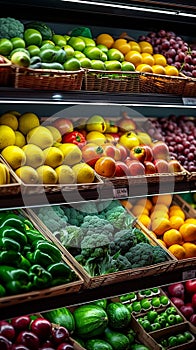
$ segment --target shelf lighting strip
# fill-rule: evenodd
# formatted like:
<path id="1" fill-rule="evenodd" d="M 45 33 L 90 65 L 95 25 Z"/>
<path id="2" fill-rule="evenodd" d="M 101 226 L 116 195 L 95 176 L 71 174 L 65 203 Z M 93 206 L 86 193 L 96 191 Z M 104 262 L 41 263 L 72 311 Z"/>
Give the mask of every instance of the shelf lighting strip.
<path id="1" fill-rule="evenodd" d="M 95 5 L 100 7 L 100 6 L 104 7 L 117 8 L 125 10 L 132 10 L 144 12 L 157 13 L 169 15 L 177 15 L 181 16 L 192 17 L 190 18 L 196 17 L 196 15 L 195 15 L 191 13 L 180 12 L 179 10 L 173 11 L 169 10 L 165 10 L 149 8 L 139 7 L 129 5 L 125 5 L 114 3 L 116 4 L 109 3 L 105 3 L 92 1 L 84 0 L 73 0 L 70 2 L 74 3 L 90 5 Z M 66 1 L 65 2 L 68 0 L 61 0 L 62 2 Z"/>

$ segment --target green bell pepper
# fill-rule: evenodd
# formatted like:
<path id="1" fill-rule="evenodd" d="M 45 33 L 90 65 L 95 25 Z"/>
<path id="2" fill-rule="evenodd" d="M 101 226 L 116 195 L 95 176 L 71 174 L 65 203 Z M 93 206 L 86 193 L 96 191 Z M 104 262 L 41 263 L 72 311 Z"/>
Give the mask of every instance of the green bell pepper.
<path id="1" fill-rule="evenodd" d="M 171 325 L 177 324 L 176 323 L 176 315 L 172 314 L 169 314 L 167 318 L 167 322 Z"/>
<path id="2" fill-rule="evenodd" d="M 7 250 L 9 251 L 3 250 L 5 251 L 0 252 L 0 265 L 5 265 L 12 266 L 16 267 L 21 261 L 21 256 L 20 252 L 12 250 Z"/>
<path id="3" fill-rule="evenodd" d="M 3 285 L 1 283 L 0 286 L 0 297 L 4 297 L 6 295 L 6 291 Z"/>
<path id="4" fill-rule="evenodd" d="M 173 306 L 171 306 L 166 309 L 166 313 L 169 315 L 170 314 L 176 314 L 177 312 L 176 308 Z"/>
<path id="5" fill-rule="evenodd" d="M 8 213 L 4 218 L 0 220 L 0 228 L 2 228 L 6 226 L 9 226 L 15 228 L 20 231 L 24 233 L 25 233 L 25 225 L 23 221 L 18 215 L 13 213 Z"/>
<path id="6" fill-rule="evenodd" d="M 158 315 L 156 319 L 153 321 L 156 322 L 160 324 L 161 328 L 164 328 L 166 324 L 167 320 L 166 319 L 163 315 Z"/>
<path id="7" fill-rule="evenodd" d="M 178 345 L 179 345 L 183 344 L 187 342 L 186 337 L 185 338 L 184 334 L 180 333 L 176 335 L 178 343 Z"/>
<path id="8" fill-rule="evenodd" d="M 45 240 L 44 239 L 43 235 L 37 230 L 35 229 L 28 229 L 27 231 L 26 229 L 26 234 L 27 240 L 29 244 L 33 244 L 33 243 L 41 240 Z"/>
<path id="9" fill-rule="evenodd" d="M 176 324 L 181 323 L 184 321 L 182 316 L 178 314 L 176 314 L 175 318 L 176 316 Z"/>
<path id="10" fill-rule="evenodd" d="M 47 267 L 47 271 L 51 274 L 53 278 L 52 282 L 52 286 L 68 283 L 77 279 L 75 278 L 77 277 L 75 273 L 67 264 L 63 262 L 58 262 L 60 263 L 56 263 L 52 264 Z"/>
<path id="11" fill-rule="evenodd" d="M 31 264 L 38 264 L 44 267 L 46 267 L 54 263 L 54 261 L 49 254 L 45 253 L 38 249 L 37 249 L 33 252 L 28 251 L 26 254 L 26 258 L 30 261 Z"/>
<path id="12" fill-rule="evenodd" d="M 7 292 L 10 294 L 16 294 L 26 292 L 28 292 L 32 286 L 30 281 L 29 278 L 28 272 L 22 269 L 15 268 L 7 265 L 1 265 L 0 268 L 0 279 Z"/>
<path id="13" fill-rule="evenodd" d="M 155 322 L 151 324 L 151 330 L 154 331 L 161 329 L 161 325 L 157 322 Z"/>
<path id="14" fill-rule="evenodd" d="M 52 258 L 53 262 L 60 262 L 61 260 L 61 253 L 57 247 L 56 247 L 54 243 L 47 241 L 43 239 L 39 241 L 35 241 L 33 244 L 33 248 L 36 250 L 40 250 L 42 252 L 47 254 Z"/>
<path id="15" fill-rule="evenodd" d="M 119 298 L 121 302 L 129 301 L 130 299 L 130 301 L 134 299 L 135 299 L 136 295 L 135 292 L 130 292 L 132 293 L 128 293 L 124 295 L 121 295 Z"/>
<path id="16" fill-rule="evenodd" d="M 153 321 L 157 318 L 158 314 L 157 311 L 153 310 L 151 310 L 147 313 L 147 317 L 150 322 L 155 322 Z"/>
<path id="17" fill-rule="evenodd" d="M 17 229 L 13 227 L 9 226 L 5 226 L 1 228 L 0 229 L 0 237 L 5 237 L 10 238 L 14 240 L 20 244 L 21 246 L 25 246 L 25 245 L 27 242 L 27 238 L 25 234 Z"/>
<path id="18" fill-rule="evenodd" d="M 141 305 L 139 301 L 134 301 L 132 304 L 133 311 L 138 312 L 142 311 L 141 310 Z"/>
<path id="19" fill-rule="evenodd" d="M 21 259 L 17 266 L 18 268 L 23 269 L 27 271 L 28 271 L 31 266 L 31 264 L 27 258 L 21 254 Z"/>
<path id="20" fill-rule="evenodd" d="M 46 288 L 50 286 L 51 286 L 52 279 L 52 275 L 47 271 L 40 265 L 38 264 L 34 264 L 36 265 L 31 266 L 29 270 L 29 276 L 32 282 L 32 284 L 35 289 L 39 289 Z"/>
<path id="21" fill-rule="evenodd" d="M 25 230 L 34 229 L 34 226 L 31 221 L 25 218 L 23 222 L 24 222 L 25 228 Z"/>
<path id="22" fill-rule="evenodd" d="M 152 330 L 151 325 L 151 324 L 148 320 L 144 319 L 144 320 L 140 322 L 141 326 L 143 327 L 146 332 L 150 332 Z"/>
<path id="23" fill-rule="evenodd" d="M 172 347 L 177 346 L 178 345 L 178 341 L 176 336 L 170 336 L 168 339 L 168 345 Z"/>
<path id="24" fill-rule="evenodd" d="M 11 238 L 7 237 L 0 237 L 0 250 L 7 250 L 20 251 L 20 244 L 15 240 Z"/>

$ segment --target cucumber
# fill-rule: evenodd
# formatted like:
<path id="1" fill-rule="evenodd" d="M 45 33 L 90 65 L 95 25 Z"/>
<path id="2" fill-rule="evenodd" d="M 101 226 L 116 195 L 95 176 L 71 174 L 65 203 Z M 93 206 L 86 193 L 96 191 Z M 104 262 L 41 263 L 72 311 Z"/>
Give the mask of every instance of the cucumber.
<path id="1" fill-rule="evenodd" d="M 106 310 L 108 317 L 108 323 L 109 327 L 113 328 L 119 330 L 117 329 L 123 330 L 121 329 L 126 329 L 127 327 L 130 323 L 131 319 L 131 315 L 129 311 L 125 305 L 119 302 L 113 302 L 109 304 L 108 305 Z"/>
<path id="2" fill-rule="evenodd" d="M 64 70 L 63 64 L 62 66 L 61 64 L 57 62 L 47 63 L 42 62 L 41 67 L 41 69 L 56 70 Z"/>
<path id="3" fill-rule="evenodd" d="M 113 350 L 112 346 L 107 342 L 101 339 L 91 339 L 86 342 L 85 347 L 88 350 Z"/>

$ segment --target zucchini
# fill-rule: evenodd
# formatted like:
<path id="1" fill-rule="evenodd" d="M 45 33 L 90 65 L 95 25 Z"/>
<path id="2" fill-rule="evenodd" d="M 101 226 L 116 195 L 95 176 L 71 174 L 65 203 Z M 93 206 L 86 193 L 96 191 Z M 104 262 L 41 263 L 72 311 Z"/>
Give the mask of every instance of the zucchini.
<path id="1" fill-rule="evenodd" d="M 107 342 L 101 339 L 91 339 L 86 342 L 85 347 L 88 350 L 113 350 L 112 346 Z"/>
<path id="2" fill-rule="evenodd" d="M 109 304 L 108 305 L 106 310 L 108 317 L 108 326 L 114 329 L 121 329 L 119 330 L 126 329 L 128 325 L 129 326 L 131 319 L 131 315 L 129 311 L 125 305 L 119 302 L 113 302 Z"/>
<path id="3" fill-rule="evenodd" d="M 64 70 L 63 64 L 62 66 L 61 64 L 57 62 L 47 63 L 43 63 L 42 61 L 41 67 L 42 69 L 55 70 Z"/>

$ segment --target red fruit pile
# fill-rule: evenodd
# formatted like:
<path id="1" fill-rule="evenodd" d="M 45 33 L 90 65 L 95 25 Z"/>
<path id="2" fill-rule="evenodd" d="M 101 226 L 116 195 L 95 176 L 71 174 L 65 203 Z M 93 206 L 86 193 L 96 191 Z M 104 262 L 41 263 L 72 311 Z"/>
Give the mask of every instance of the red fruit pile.
<path id="1" fill-rule="evenodd" d="M 170 153 L 171 158 L 177 159 L 184 168 L 190 172 L 196 172 L 196 124 L 195 120 L 183 115 L 179 116 L 171 115 L 166 118 L 150 119 L 151 125 L 147 125 L 149 134 L 153 137 L 160 134 L 161 138 L 165 141 L 168 146 Z"/>
<path id="2" fill-rule="evenodd" d="M 191 322 L 195 327 L 196 325 L 196 279 L 192 279 L 194 280 L 189 280 L 185 282 L 181 282 L 169 285 L 166 289 L 166 292 L 168 296 L 176 307 L 177 307 L 187 320 Z"/>
<path id="3" fill-rule="evenodd" d="M 9 321 L 0 321 L 0 349 L 5 350 L 73 350 L 72 342 L 70 338 L 68 330 L 62 326 L 55 326 L 47 320 L 43 318 L 39 317 L 32 320 L 29 316 L 25 315 L 14 318 Z"/>
<path id="4" fill-rule="evenodd" d="M 143 35 L 139 37 L 139 41 L 146 41 L 150 42 L 153 47 L 154 54 L 158 53 L 164 55 L 166 58 L 168 65 L 172 65 L 174 66 L 185 75 L 189 77 L 196 77 L 196 50 L 192 50 L 188 43 L 184 41 L 182 37 L 178 36 L 172 31 L 166 31 L 162 29 L 157 32 L 151 32 L 145 36 Z"/>

